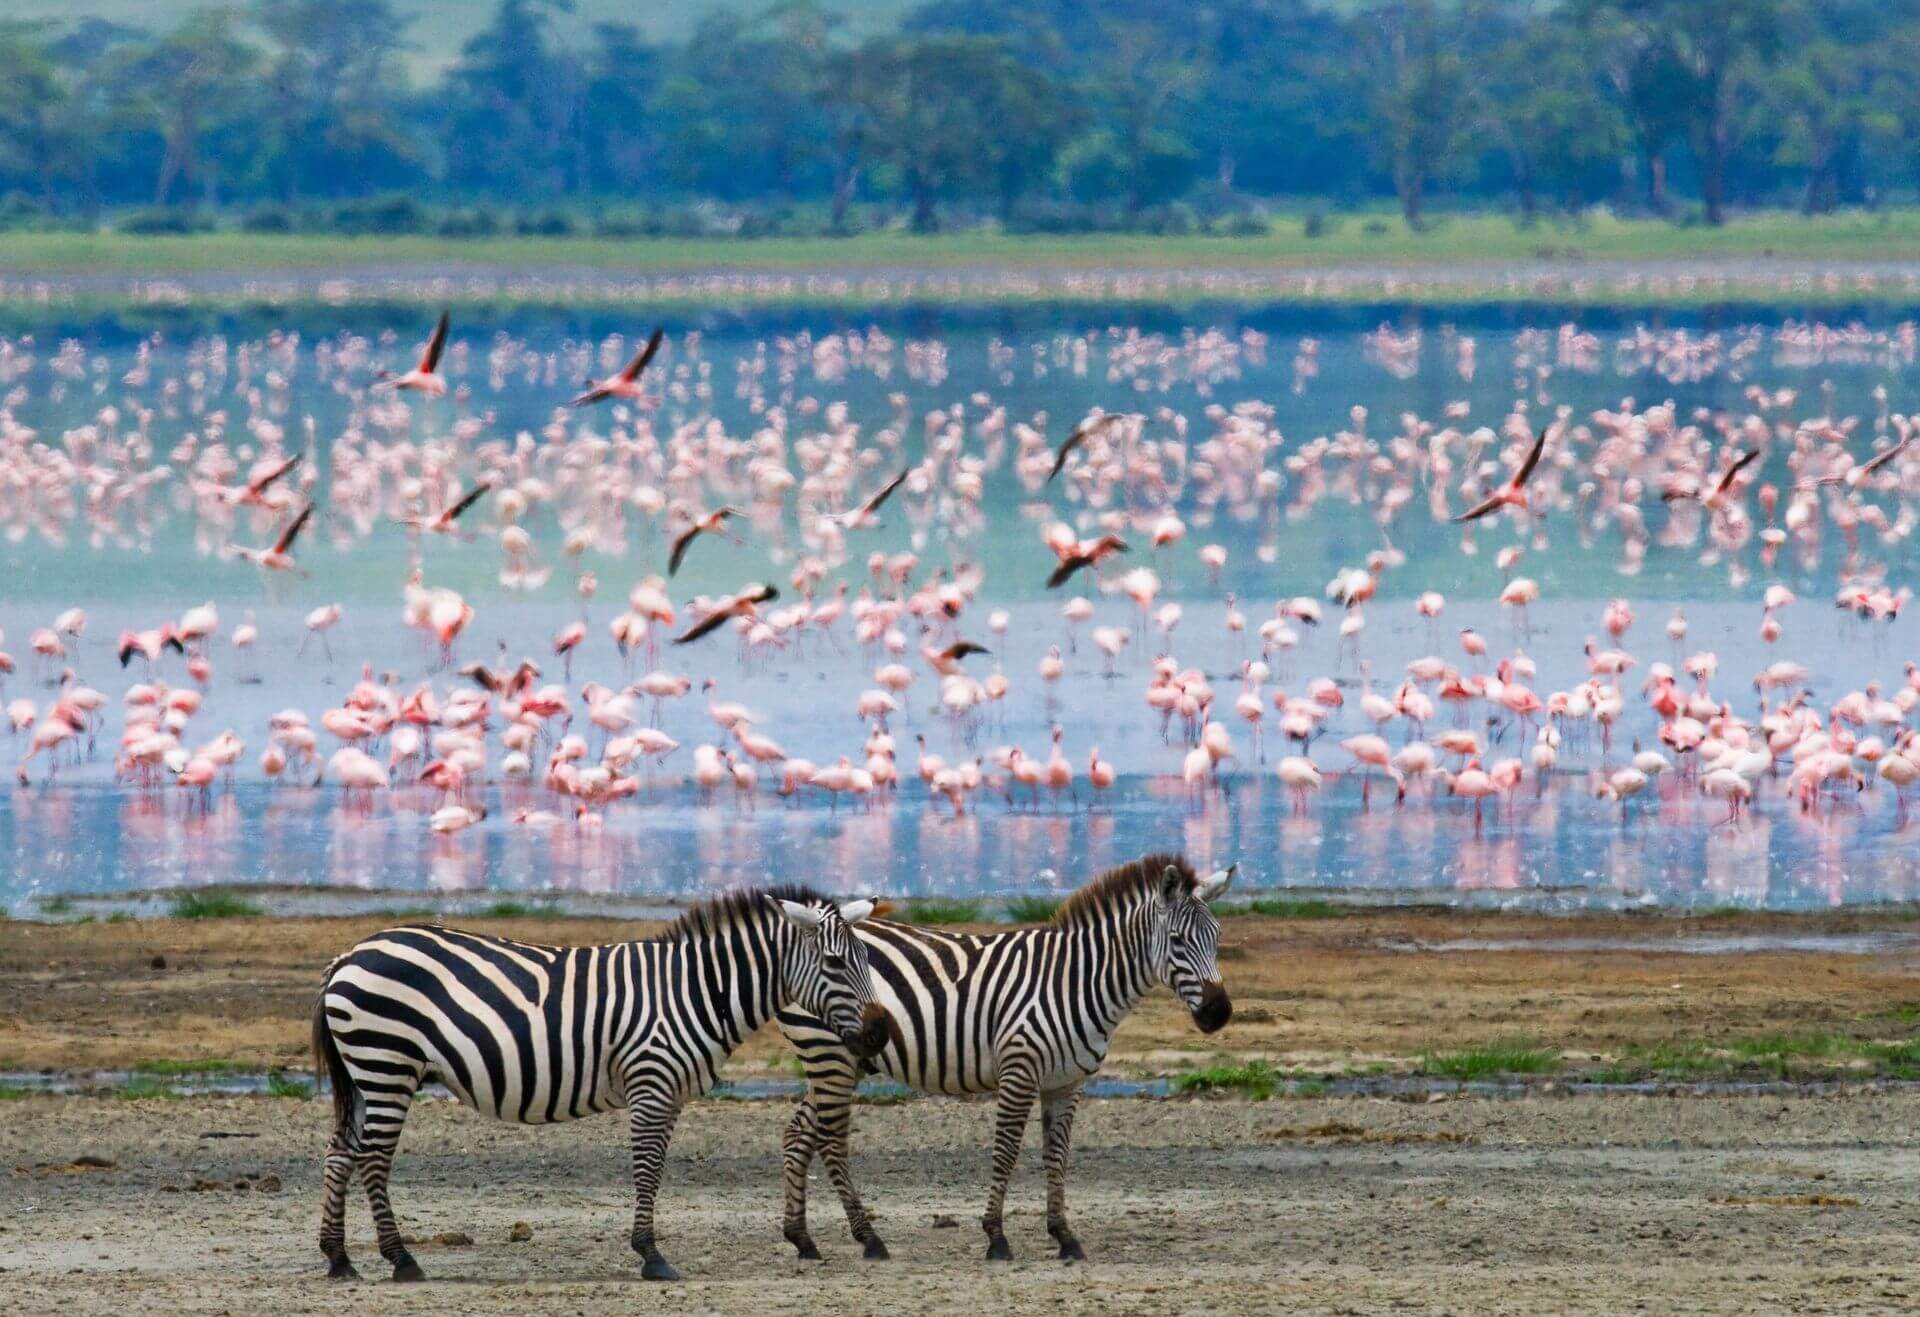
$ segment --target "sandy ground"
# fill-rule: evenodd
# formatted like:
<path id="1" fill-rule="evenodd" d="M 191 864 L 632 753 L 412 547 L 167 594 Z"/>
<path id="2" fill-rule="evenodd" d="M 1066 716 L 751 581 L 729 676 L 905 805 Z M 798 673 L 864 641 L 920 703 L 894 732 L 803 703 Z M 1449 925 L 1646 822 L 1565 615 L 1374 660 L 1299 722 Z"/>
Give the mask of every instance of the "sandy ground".
<path id="1" fill-rule="evenodd" d="M 1223 926 L 1222 969 L 1238 1008 L 1231 1027 L 1210 1039 L 1197 1034 L 1169 993 L 1156 993 L 1127 1021 L 1112 1060 L 1118 1070 L 1179 1070 L 1218 1056 L 1261 1057 L 1290 1067 L 1335 1069 L 1408 1061 L 1424 1052 L 1521 1038 L 1563 1049 L 1572 1061 L 1651 1043 L 1834 1031 L 1869 1039 L 1907 1039 L 1920 997 L 1920 927 L 1894 916 L 1548 917 L 1402 909 L 1323 920 L 1231 919 Z M 122 1069 L 144 1060 L 220 1059 L 252 1068 L 307 1065 L 309 1014 L 325 963 L 389 919 L 364 917 L 59 924 L 0 921 L 0 1071 Z M 457 920 L 460 924 L 536 941 L 587 942 L 637 936 L 649 926 L 607 919 Z M 788 1074 L 785 1045 L 770 1031 L 751 1041 L 733 1063 L 737 1075 L 771 1067 Z M 1867 955 L 1824 949 L 1855 935 L 1872 939 Z M 1740 954 L 1698 954 L 1687 947 L 1758 946 Z M 1503 950 L 1431 950 L 1490 941 Z"/>
<path id="2" fill-rule="evenodd" d="M 430 1283 L 403 1289 L 384 1279 L 361 1196 L 354 1196 L 348 1239 L 367 1280 L 344 1291 L 326 1282 L 314 1240 L 324 1105 L 263 1098 L 123 1102 L 41 1097 L 9 1104 L 0 1135 L 8 1208 L 0 1225 L 0 1278 L 9 1312 L 290 1312 L 659 1311 L 1328 1312 L 1838 1312 L 1910 1308 L 1920 1289 L 1911 1243 L 1920 1226 L 1920 1095 L 1856 1093 L 1844 1099 L 1559 1097 L 1407 1103 L 1382 1100 L 1093 1102 L 1080 1115 L 1072 1203 L 1091 1262 L 1063 1267 L 1047 1249 L 1033 1140 L 1015 1181 L 1007 1221 L 1019 1262 L 986 1264 L 978 1225 L 990 1108 L 941 1100 L 861 1109 L 856 1118 L 856 1166 L 896 1260 L 859 1262 L 824 1183 L 815 1184 L 815 1226 L 828 1260 L 801 1265 L 778 1236 L 778 1147 L 784 1103 L 707 1102 L 690 1110 L 675 1144 L 659 1209 L 663 1246 L 688 1279 L 668 1288 L 641 1283 L 624 1240 L 630 1211 L 620 1121 L 611 1118 L 540 1130 L 493 1125 L 444 1100 L 417 1106 L 395 1175 L 395 1206 L 409 1235 L 463 1232 L 473 1243 L 418 1247 Z M 530 1241 L 508 1241 L 516 1221 L 531 1227 Z"/>

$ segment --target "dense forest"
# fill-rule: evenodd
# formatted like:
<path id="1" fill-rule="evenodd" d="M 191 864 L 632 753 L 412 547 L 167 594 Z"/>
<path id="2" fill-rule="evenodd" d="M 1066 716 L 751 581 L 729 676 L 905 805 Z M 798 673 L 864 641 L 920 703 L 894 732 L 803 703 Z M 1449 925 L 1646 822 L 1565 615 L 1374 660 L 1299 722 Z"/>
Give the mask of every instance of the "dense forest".
<path id="1" fill-rule="evenodd" d="M 507 0 L 430 85 L 411 76 L 407 24 L 387 0 L 264 0 L 195 12 L 168 31 L 146 31 L 97 19 L 0 27 L 0 219 L 15 226 L 97 225 L 168 232 L 219 221 L 260 230 L 713 232 L 852 231 L 871 226 L 1248 231 L 1275 205 L 1313 212 L 1393 205 L 1416 225 L 1438 207 L 1508 208 L 1524 220 L 1600 206 L 1713 224 L 1735 206 L 1870 207 L 1920 190 L 1920 0 L 1004 0 L 920 5 L 891 32 L 852 40 L 826 0 L 708 16 L 684 41 L 650 45 L 633 27 L 604 23 L 563 35 L 553 18 L 568 0 Z"/>

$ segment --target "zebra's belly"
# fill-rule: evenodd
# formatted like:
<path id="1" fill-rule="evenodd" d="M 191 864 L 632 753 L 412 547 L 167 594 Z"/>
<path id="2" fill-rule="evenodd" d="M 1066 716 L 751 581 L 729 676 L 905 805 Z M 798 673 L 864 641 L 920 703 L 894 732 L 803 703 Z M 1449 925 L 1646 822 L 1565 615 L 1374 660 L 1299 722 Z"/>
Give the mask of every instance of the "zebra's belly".
<path id="1" fill-rule="evenodd" d="M 920 1091 L 958 1097 L 995 1091 L 999 1087 L 1001 1057 L 1016 1052 L 1039 1056 L 1038 1087 L 1043 1093 L 1070 1087 L 1098 1072 L 1105 1055 L 1067 1049 L 1048 1049 L 1017 1040 L 986 1055 L 942 1056 L 937 1049 L 928 1048 L 923 1059 L 919 1048 L 891 1046 L 866 1064 L 872 1072 Z"/>

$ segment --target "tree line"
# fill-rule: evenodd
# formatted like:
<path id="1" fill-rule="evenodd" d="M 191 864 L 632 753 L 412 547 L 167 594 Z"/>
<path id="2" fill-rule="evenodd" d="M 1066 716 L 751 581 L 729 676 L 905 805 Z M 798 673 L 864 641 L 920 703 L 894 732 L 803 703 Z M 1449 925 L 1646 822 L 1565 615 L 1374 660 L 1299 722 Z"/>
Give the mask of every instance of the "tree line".
<path id="1" fill-rule="evenodd" d="M 631 26 L 558 22 L 570 0 L 501 0 L 488 23 L 433 80 L 413 78 L 407 21 L 390 0 L 258 0 L 252 6 L 202 9 L 160 32 L 100 20 L 0 24 L 0 213 L 8 221 L 189 228 L 214 212 L 244 215 L 249 226 L 475 231 L 664 225 L 753 233 L 800 223 L 838 232 L 898 218 L 921 230 L 991 220 L 1015 229 L 1261 226 L 1268 202 L 1336 209 L 1392 203 L 1415 225 L 1436 205 L 1508 206 L 1525 219 L 1600 205 L 1716 224 L 1736 205 L 1794 205 L 1810 213 L 1913 194 L 1920 165 L 1920 0 L 1002 0 L 920 5 L 882 34 L 853 39 L 828 0 L 786 0 L 762 11 L 709 13 L 683 41 L 650 42 Z"/>

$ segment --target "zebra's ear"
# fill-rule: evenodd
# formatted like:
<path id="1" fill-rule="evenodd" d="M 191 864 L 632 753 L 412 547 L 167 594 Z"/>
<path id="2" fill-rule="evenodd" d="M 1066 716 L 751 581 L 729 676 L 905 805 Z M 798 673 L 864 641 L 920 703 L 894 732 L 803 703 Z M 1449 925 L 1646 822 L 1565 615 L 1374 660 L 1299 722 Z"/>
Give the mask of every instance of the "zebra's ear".
<path id="1" fill-rule="evenodd" d="M 1169 865 L 1164 868 L 1161 878 L 1161 896 L 1166 903 L 1171 904 L 1179 899 L 1187 890 L 1185 876 L 1177 865 Z"/>
<path id="2" fill-rule="evenodd" d="M 839 912 L 844 922 L 851 925 L 860 923 L 874 914 L 876 909 L 876 903 L 870 900 L 862 899 L 841 904 Z"/>
<path id="3" fill-rule="evenodd" d="M 817 931 L 824 917 L 823 912 L 808 905 L 776 898 L 781 911 L 786 919 L 797 927 L 809 931 Z"/>
<path id="4" fill-rule="evenodd" d="M 1204 902 L 1211 902 L 1227 890 L 1237 872 L 1237 862 L 1222 870 L 1217 871 L 1200 881 L 1196 889 L 1196 895 Z"/>

